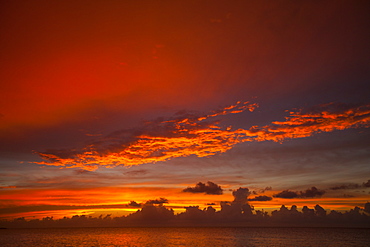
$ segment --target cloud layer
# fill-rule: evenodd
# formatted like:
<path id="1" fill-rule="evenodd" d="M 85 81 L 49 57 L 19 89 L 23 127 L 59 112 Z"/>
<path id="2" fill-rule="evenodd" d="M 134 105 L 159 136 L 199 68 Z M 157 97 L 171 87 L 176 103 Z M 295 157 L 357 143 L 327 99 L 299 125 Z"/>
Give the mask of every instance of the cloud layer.
<path id="1" fill-rule="evenodd" d="M 284 121 L 273 121 L 270 125 L 262 126 L 253 126 L 248 129 L 233 129 L 232 126 L 222 127 L 217 117 L 233 114 L 240 113 L 246 110 L 253 112 L 258 105 L 254 103 L 244 102 L 237 103 L 206 115 L 201 115 L 184 112 L 177 114 L 174 118 L 166 120 L 161 119 L 154 121 L 146 122 L 142 127 L 129 130 L 117 131 L 90 144 L 81 149 L 57 150 L 49 150 L 45 152 L 36 152 L 45 160 L 37 164 L 59 166 L 69 168 L 80 168 L 88 170 L 94 170 L 101 166 L 107 167 L 130 166 L 169 160 L 178 157 L 186 157 L 192 155 L 199 157 L 210 156 L 228 151 L 238 143 L 258 141 L 270 141 L 281 142 L 287 139 L 309 137 L 316 133 L 327 132 L 359 127 L 370 127 L 370 105 L 354 106 L 333 103 L 317 106 L 307 111 L 291 111 Z"/>
<path id="2" fill-rule="evenodd" d="M 221 202 L 221 211 L 216 211 L 211 205 L 202 210 L 197 206 L 191 206 L 185 207 L 186 211 L 175 215 L 173 210 L 162 206 L 162 203 L 168 203 L 167 199 L 163 198 L 147 201 L 152 203 L 145 203 L 140 209 L 133 213 L 126 216 L 112 218 L 108 214 L 105 218 L 101 215 L 99 218 L 89 217 L 85 215 L 76 215 L 70 218 L 64 217 L 63 219 L 55 220 L 51 217 L 46 217 L 41 220 L 37 219 L 27 220 L 24 217 L 11 220 L 2 220 L 2 225 L 12 228 L 25 227 L 37 228 L 48 227 L 90 227 L 95 226 L 99 227 L 146 226 L 239 226 L 291 226 L 310 227 L 314 226 L 347 227 L 368 227 L 370 218 L 369 214 L 370 210 L 370 202 L 365 203 L 364 208 L 356 207 L 346 212 L 340 212 L 333 210 L 327 211 L 319 205 L 315 205 L 313 209 L 305 206 L 300 210 L 293 204 L 290 209 L 283 205 L 277 210 L 272 211 L 270 215 L 262 210 L 255 210 L 253 206 L 249 205 L 247 199 L 250 194 L 249 188 L 240 188 L 233 191 L 234 200 L 231 202 Z M 160 204 L 156 207 L 152 204 Z"/>
<path id="3" fill-rule="evenodd" d="M 278 198 L 292 199 L 295 198 L 307 198 L 320 197 L 325 194 L 325 192 L 324 190 L 320 190 L 315 187 L 313 187 L 303 191 L 297 192 L 286 190 L 283 191 L 274 195 L 273 196 L 273 197 Z"/>

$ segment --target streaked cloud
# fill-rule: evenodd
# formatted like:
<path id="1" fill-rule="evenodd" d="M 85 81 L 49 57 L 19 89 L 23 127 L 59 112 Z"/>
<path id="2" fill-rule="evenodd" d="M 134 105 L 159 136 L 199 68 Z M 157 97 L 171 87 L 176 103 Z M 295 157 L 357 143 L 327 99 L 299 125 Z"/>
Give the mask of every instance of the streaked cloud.
<path id="1" fill-rule="evenodd" d="M 354 189 L 365 188 L 369 188 L 370 186 L 370 180 L 366 181 L 368 182 L 364 182 L 361 184 L 353 183 L 349 183 L 335 186 L 330 188 L 332 190 L 345 190 Z"/>
<path id="2" fill-rule="evenodd" d="M 238 138 L 238 131 L 232 131 L 231 128 L 223 128 L 219 126 L 216 117 L 232 114 L 240 113 L 246 110 L 253 111 L 258 105 L 254 103 L 244 102 L 237 102 L 237 103 L 206 115 L 197 115 L 186 112 L 180 113 L 172 119 L 164 120 L 159 120 L 147 122 L 141 128 L 119 131 L 115 132 L 105 137 L 101 138 L 80 150 L 73 149 L 67 150 L 50 150 L 46 152 L 38 152 L 39 155 L 47 161 L 43 162 L 38 162 L 38 164 L 58 166 L 72 168 L 82 168 L 88 170 L 95 170 L 98 166 L 113 167 L 120 165 L 130 166 L 169 160 L 173 158 L 194 155 L 199 157 L 203 157 L 225 152 L 241 141 Z"/>
<path id="3" fill-rule="evenodd" d="M 266 140 L 281 141 L 290 138 L 297 138 L 308 137 L 315 133 L 326 132 L 330 132 L 336 130 L 342 130 L 360 126 L 369 127 L 370 117 L 370 105 L 366 105 L 354 107 L 338 104 L 331 103 L 329 104 L 321 105 L 314 108 L 309 112 L 297 111 L 292 111 L 285 121 L 276 121 L 272 122 L 272 125 L 266 126 L 260 129 L 265 133 L 258 136 L 262 140 Z"/>
<path id="4" fill-rule="evenodd" d="M 312 136 L 313 134 L 359 127 L 370 127 L 370 105 L 354 106 L 331 103 L 317 106 L 307 111 L 301 110 L 291 111 L 284 121 L 274 121 L 270 124 L 262 127 L 254 126 L 248 129 L 235 129 L 231 126 L 223 127 L 217 117 L 240 113 L 248 110 L 252 113 L 258 105 L 250 102 L 237 102 L 237 103 L 206 115 L 202 115 L 186 112 L 180 112 L 173 118 L 166 120 L 160 119 L 148 122 L 139 128 L 117 131 L 90 144 L 81 149 L 59 150 L 49 150 L 45 152 L 37 152 L 45 161 L 37 163 L 44 165 L 60 166 L 66 168 L 81 168 L 87 170 L 94 170 L 101 166 L 111 168 L 121 165 L 129 166 L 166 161 L 174 158 L 194 155 L 198 157 L 204 157 L 226 152 L 240 142 L 269 141 L 281 142 L 288 139 L 302 138 Z"/>
<path id="5" fill-rule="evenodd" d="M 271 201 L 272 199 L 272 197 L 266 196 L 262 195 L 264 196 L 257 196 L 253 198 L 247 200 L 250 201 Z"/>
<path id="6" fill-rule="evenodd" d="M 0 189 L 9 189 L 18 188 L 16 186 L 0 186 Z"/>
<path id="7" fill-rule="evenodd" d="M 295 198 L 309 198 L 320 197 L 326 193 L 324 190 L 320 190 L 315 187 L 312 187 L 308 189 L 307 190 L 298 192 L 294 191 L 286 190 L 283 191 L 273 195 L 273 197 L 278 198 L 292 199 Z"/>

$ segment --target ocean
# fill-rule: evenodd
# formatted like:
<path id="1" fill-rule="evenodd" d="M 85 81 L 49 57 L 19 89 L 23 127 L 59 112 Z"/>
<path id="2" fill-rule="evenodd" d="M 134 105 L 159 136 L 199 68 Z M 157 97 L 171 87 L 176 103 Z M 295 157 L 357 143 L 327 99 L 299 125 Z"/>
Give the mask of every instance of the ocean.
<path id="1" fill-rule="evenodd" d="M 0 246 L 5 247 L 11 247 L 34 246 L 41 247 L 46 246 L 59 247 L 92 247 L 135 246 L 139 247 L 144 246 L 162 247 L 169 246 L 197 246 L 201 247 L 220 246 L 265 246 L 267 247 L 282 246 L 286 247 L 291 246 L 297 247 L 304 246 L 326 246 L 345 247 L 354 246 L 358 247 L 363 246 L 370 246 L 370 229 L 360 228 L 261 228 L 227 228 L 223 227 L 217 228 L 191 228 L 186 227 L 182 228 L 63 228 L 41 229 L 0 229 Z"/>

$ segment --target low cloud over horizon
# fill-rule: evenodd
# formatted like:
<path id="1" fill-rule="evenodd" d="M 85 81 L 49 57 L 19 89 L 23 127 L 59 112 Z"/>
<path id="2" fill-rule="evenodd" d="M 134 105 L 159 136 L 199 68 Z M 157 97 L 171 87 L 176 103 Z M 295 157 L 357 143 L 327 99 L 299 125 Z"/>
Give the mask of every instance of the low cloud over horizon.
<path id="1" fill-rule="evenodd" d="M 197 206 L 189 206 L 185 207 L 185 211 L 177 214 L 174 213 L 173 209 L 164 207 L 162 203 L 168 203 L 168 199 L 162 198 L 148 201 L 144 204 L 139 204 L 133 201 L 126 205 L 121 206 L 139 208 L 137 211 L 126 216 L 114 217 L 110 215 L 95 217 L 88 216 L 83 214 L 70 217 L 64 217 L 61 219 L 53 219 L 53 217 L 45 217 L 41 220 L 37 219 L 28 220 L 23 217 L 10 220 L 1 220 L 0 224 L 4 227 L 16 228 L 23 227 L 37 228 L 48 227 L 100 227 L 147 226 L 246 226 L 298 226 L 302 227 L 325 226 L 368 227 L 370 224 L 370 204 L 368 201 L 362 208 L 357 207 L 345 212 L 339 212 L 335 210 L 327 211 L 318 204 L 312 209 L 304 205 L 300 211 L 297 206 L 292 205 L 290 209 L 283 205 L 277 210 L 272 211 L 270 214 L 262 210 L 255 210 L 253 206 L 248 203 L 250 201 L 267 201 L 273 199 L 265 196 L 259 196 L 249 200 L 248 197 L 251 193 L 248 188 L 240 188 L 233 191 L 234 200 L 230 202 L 220 202 L 221 209 L 217 211 L 212 206 L 202 209 Z M 51 207 L 53 210 L 58 209 L 55 207 Z"/>

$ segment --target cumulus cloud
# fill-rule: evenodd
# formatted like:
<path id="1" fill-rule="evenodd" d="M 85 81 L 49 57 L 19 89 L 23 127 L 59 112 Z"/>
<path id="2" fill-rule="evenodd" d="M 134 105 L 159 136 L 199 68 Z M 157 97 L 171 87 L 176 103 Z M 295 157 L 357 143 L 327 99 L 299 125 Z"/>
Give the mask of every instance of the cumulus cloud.
<path id="1" fill-rule="evenodd" d="M 263 196 L 257 196 L 253 198 L 247 200 L 250 201 L 271 201 L 272 199 L 272 197 L 261 195 Z"/>
<path id="2" fill-rule="evenodd" d="M 198 183 L 194 186 L 196 187 L 189 187 L 183 190 L 183 192 L 198 193 L 202 193 L 214 195 L 221 195 L 223 192 L 222 187 L 210 181 L 209 180 L 206 184 L 201 182 Z"/>
<path id="3" fill-rule="evenodd" d="M 310 188 L 312 189 L 308 189 L 304 191 L 301 191 L 300 193 L 300 197 L 320 197 L 325 194 L 325 191 L 324 190 L 320 190 L 315 187 Z"/>
<path id="4" fill-rule="evenodd" d="M 291 111 L 284 121 L 274 121 L 270 124 L 265 126 L 254 126 L 248 129 L 227 127 L 222 127 L 216 117 L 240 113 L 247 110 L 254 111 L 258 104 L 246 102 L 237 102 L 236 104 L 205 115 L 181 112 L 173 118 L 165 120 L 163 119 L 147 122 L 142 126 L 134 129 L 117 131 L 107 136 L 100 138 L 81 149 L 51 150 L 44 152 L 37 152 L 45 161 L 35 163 L 46 165 L 50 165 L 68 168 L 81 168 L 87 170 L 94 170 L 101 166 L 110 168 L 121 165 L 130 166 L 169 160 L 178 157 L 186 157 L 192 155 L 203 157 L 214 155 L 228 151 L 239 143 L 257 141 L 272 141 L 281 142 L 287 139 L 309 137 L 316 133 L 359 127 L 370 127 L 370 105 L 352 106 L 332 103 L 318 106 L 306 111 Z"/>
<path id="5" fill-rule="evenodd" d="M 244 188 L 240 187 L 240 188 L 232 192 L 232 195 L 234 196 L 234 200 L 233 203 L 242 204 L 247 204 L 247 199 L 248 197 L 251 193 L 249 189 L 248 188 Z"/>

